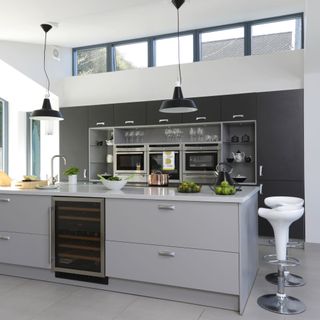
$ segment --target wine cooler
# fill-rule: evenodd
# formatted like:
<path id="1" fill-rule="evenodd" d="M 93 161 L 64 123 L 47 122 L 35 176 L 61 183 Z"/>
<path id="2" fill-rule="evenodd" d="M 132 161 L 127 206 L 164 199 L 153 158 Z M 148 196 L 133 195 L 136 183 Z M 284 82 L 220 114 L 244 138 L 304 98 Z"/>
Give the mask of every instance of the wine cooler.
<path id="1" fill-rule="evenodd" d="M 57 197 L 56 197 L 53 197 L 52 232 L 52 267 L 58 276 L 64 274 L 71 276 L 71 274 L 80 276 L 105 277 L 105 210 L 104 199 L 96 198 Z"/>

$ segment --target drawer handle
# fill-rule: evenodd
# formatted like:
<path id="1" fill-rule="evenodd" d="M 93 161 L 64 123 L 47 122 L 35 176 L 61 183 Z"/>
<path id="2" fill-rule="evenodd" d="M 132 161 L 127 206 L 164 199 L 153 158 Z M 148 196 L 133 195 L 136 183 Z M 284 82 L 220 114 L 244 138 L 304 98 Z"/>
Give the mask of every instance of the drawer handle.
<path id="1" fill-rule="evenodd" d="M 10 202 L 10 198 L 0 198 L 0 202 Z"/>
<path id="2" fill-rule="evenodd" d="M 126 119 L 125 124 L 134 124 L 134 121 L 132 120 L 127 120 Z"/>
<path id="3" fill-rule="evenodd" d="M 259 189 L 260 196 L 261 195 L 263 195 L 263 184 L 260 184 Z"/>
<path id="4" fill-rule="evenodd" d="M 10 240 L 10 236 L 0 236 L 0 240 Z"/>
<path id="5" fill-rule="evenodd" d="M 259 176 L 263 176 L 263 165 L 260 165 L 259 168 Z"/>
<path id="6" fill-rule="evenodd" d="M 105 122 L 98 122 L 97 121 L 96 126 L 104 126 L 105 124 Z"/>
<path id="7" fill-rule="evenodd" d="M 168 257 L 175 257 L 175 252 L 169 251 L 160 251 L 159 250 L 158 255 Z"/>
<path id="8" fill-rule="evenodd" d="M 173 205 L 159 205 L 158 208 L 160 210 L 171 210 L 171 211 L 175 210 L 175 206 Z"/>
<path id="9" fill-rule="evenodd" d="M 167 123 L 170 121 L 167 119 L 159 119 L 159 123 Z"/>
<path id="10" fill-rule="evenodd" d="M 201 117 L 196 117 L 196 121 L 202 120 L 206 120 L 208 118 L 205 116 L 199 116 Z"/>
<path id="11" fill-rule="evenodd" d="M 242 114 L 234 114 L 233 117 L 233 119 L 240 118 L 244 118 L 244 115 Z"/>

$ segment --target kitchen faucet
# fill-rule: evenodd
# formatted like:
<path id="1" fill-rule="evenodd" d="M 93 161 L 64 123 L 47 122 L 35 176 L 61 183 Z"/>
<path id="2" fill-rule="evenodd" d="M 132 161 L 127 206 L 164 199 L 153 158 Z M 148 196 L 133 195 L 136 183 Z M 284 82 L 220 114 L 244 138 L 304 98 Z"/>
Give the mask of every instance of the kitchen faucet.
<path id="1" fill-rule="evenodd" d="M 57 181 L 57 177 L 58 176 L 54 177 L 53 170 L 53 160 L 56 158 L 62 158 L 64 161 L 64 165 L 66 165 L 66 158 L 62 155 L 54 155 L 51 159 L 51 180 L 50 184 L 52 185 L 56 185 L 55 184 Z"/>

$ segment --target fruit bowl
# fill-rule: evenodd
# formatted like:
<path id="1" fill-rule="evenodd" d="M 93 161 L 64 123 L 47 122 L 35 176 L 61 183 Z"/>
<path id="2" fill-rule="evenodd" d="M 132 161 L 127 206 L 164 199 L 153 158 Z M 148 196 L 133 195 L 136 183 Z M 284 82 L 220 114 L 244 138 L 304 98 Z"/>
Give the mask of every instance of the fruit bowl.
<path id="1" fill-rule="evenodd" d="M 220 185 L 215 185 L 214 188 L 214 192 L 218 195 L 234 195 L 236 193 L 236 189 L 235 186 L 231 185 L 226 181 L 222 181 Z"/>
<path id="2" fill-rule="evenodd" d="M 201 186 L 193 182 L 184 181 L 177 187 L 178 192 L 185 193 L 197 193 L 201 191 Z"/>
<path id="3" fill-rule="evenodd" d="M 120 190 L 126 185 L 127 181 L 128 180 L 124 180 L 114 181 L 105 179 L 101 179 L 101 181 L 106 188 L 112 190 Z"/>

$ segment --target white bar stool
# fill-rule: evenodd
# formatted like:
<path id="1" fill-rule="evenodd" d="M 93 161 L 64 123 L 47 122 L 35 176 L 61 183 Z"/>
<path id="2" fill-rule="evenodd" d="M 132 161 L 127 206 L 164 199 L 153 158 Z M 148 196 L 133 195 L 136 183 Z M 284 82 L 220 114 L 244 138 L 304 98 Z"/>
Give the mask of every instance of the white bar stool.
<path id="1" fill-rule="evenodd" d="M 274 208 L 282 206 L 290 206 L 290 208 L 302 208 L 304 204 L 304 200 L 302 198 L 285 196 L 274 196 L 265 198 L 264 202 L 266 206 L 270 208 Z M 294 287 L 301 286 L 305 285 L 305 281 L 301 276 L 294 274 L 290 273 L 286 266 L 284 273 L 285 279 L 285 287 Z M 278 282 L 278 272 L 268 274 L 265 278 L 267 281 L 271 283 L 276 285 Z M 288 234 L 287 246 L 294 247 L 293 243 L 289 243 L 289 232 Z"/>
<path id="2" fill-rule="evenodd" d="M 285 289 L 284 282 L 285 278 L 284 273 L 285 267 L 299 265 L 299 260 L 293 258 L 287 257 L 286 250 L 287 252 L 287 242 L 289 230 L 289 226 L 295 221 L 299 219 L 304 214 L 304 208 L 292 208 L 284 206 L 282 207 L 278 207 L 273 209 L 259 208 L 258 214 L 269 221 L 273 228 L 275 238 L 276 254 L 276 259 L 271 259 L 267 262 L 278 265 L 278 280 L 277 293 L 264 295 L 258 298 L 257 302 L 262 308 L 280 314 L 284 314 L 288 315 L 301 313 L 305 311 L 305 305 L 300 300 L 285 294 Z"/>

